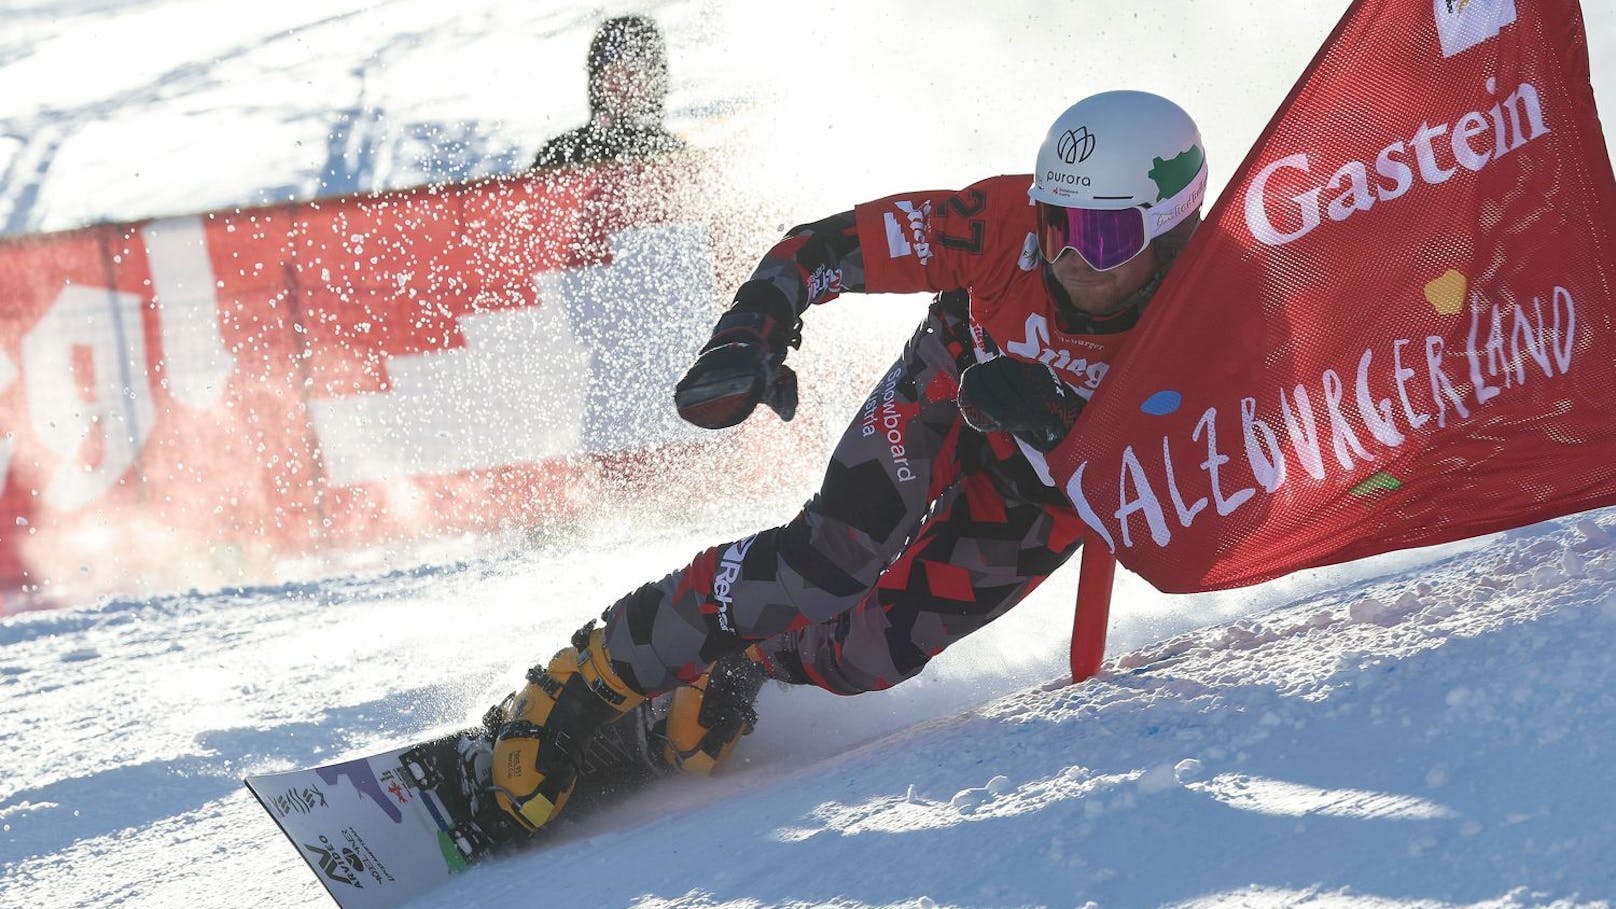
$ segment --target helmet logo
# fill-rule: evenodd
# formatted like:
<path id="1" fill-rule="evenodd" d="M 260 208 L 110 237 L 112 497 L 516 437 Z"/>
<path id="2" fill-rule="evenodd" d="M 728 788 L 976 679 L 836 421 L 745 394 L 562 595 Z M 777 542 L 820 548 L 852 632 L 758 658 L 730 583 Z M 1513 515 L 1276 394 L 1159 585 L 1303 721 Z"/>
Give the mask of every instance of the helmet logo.
<path id="1" fill-rule="evenodd" d="M 1061 159 L 1067 164 L 1076 164 L 1087 160 L 1096 148 L 1096 139 L 1084 125 L 1074 130 L 1067 130 L 1058 141 L 1056 150 Z"/>
<path id="2" fill-rule="evenodd" d="M 1201 171 L 1204 160 L 1204 154 L 1198 145 L 1193 145 L 1188 149 L 1170 159 L 1155 157 L 1152 161 L 1153 166 L 1147 176 L 1157 185 L 1158 193 L 1155 202 L 1173 197 L 1190 184 Z"/>

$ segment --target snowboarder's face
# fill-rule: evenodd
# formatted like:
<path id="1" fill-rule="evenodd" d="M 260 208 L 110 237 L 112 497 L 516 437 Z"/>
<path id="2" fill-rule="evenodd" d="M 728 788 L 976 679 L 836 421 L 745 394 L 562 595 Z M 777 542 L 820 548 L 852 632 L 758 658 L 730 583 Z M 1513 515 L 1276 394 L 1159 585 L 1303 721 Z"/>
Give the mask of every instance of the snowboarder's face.
<path id="1" fill-rule="evenodd" d="M 1115 314 L 1126 308 L 1131 295 L 1150 281 L 1159 265 L 1154 248 L 1147 246 L 1143 252 L 1118 267 L 1105 271 L 1095 271 L 1074 249 L 1068 248 L 1050 265 L 1053 275 L 1070 297 L 1075 308 L 1088 315 L 1101 317 Z"/>
<path id="2" fill-rule="evenodd" d="M 610 62 L 601 68 L 597 76 L 597 84 L 604 112 L 612 116 L 631 120 L 649 116 L 655 112 L 655 99 L 651 73 L 647 68 L 634 62 L 624 60 Z"/>

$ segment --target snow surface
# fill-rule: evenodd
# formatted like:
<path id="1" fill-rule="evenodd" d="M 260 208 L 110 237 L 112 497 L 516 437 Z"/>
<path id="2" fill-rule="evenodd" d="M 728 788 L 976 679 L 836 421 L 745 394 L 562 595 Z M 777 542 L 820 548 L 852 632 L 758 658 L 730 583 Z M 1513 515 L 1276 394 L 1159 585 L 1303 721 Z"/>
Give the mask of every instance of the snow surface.
<path id="1" fill-rule="evenodd" d="M 894 691 L 848 700 L 808 689 L 766 689 L 759 728 L 721 779 L 666 782 L 631 803 L 580 823 L 547 849 L 478 868 L 415 906 L 785 907 L 1448 907 L 1607 906 L 1616 895 L 1616 671 L 1616 512 L 1598 512 L 1468 542 L 1311 572 L 1240 592 L 1173 598 L 1121 577 L 1105 676 L 1078 688 L 1060 685 L 1074 576 L 1058 575 L 1024 605 Z M 473 715 L 625 587 L 680 565 L 695 548 L 783 518 L 817 478 L 812 469 L 765 502 L 626 516 L 620 509 L 539 539 L 462 542 L 456 558 L 398 554 L 361 569 L 304 565 L 299 580 L 257 587 L 115 599 L 0 621 L 0 907 L 289 907 L 330 905 L 324 891 L 238 781 L 242 774 L 325 762 Z M 546 137 L 583 119 L 582 53 L 594 23 L 624 4 L 291 0 L 270 4 L 40 0 L 5 4 L 0 43 L 0 229 L 15 232 L 512 170 Z M 1158 1 L 1095 18 L 1090 5 L 942 0 L 784 7 L 671 1 L 641 5 L 667 27 L 674 62 L 673 126 L 729 160 L 737 191 L 769 196 L 796 221 L 895 191 L 1022 169 L 1054 107 L 1091 90 L 1130 84 L 1179 97 L 1200 119 L 1223 180 L 1347 3 Z M 816 316 L 801 363 L 814 390 L 814 338 L 857 337 L 866 385 L 919 312 L 916 301 L 847 301 Z M 1587 3 L 1597 95 L 1616 99 L 1616 9 Z"/>
<path id="2" fill-rule="evenodd" d="M 1071 588 L 1065 578 L 901 688 L 848 701 L 810 689 L 766 689 L 760 726 L 723 778 L 667 781 L 630 803 L 581 822 L 546 849 L 478 868 L 415 904 L 423 909 L 483 905 L 685 907 L 1592 906 L 1616 896 L 1612 781 L 1616 720 L 1610 654 L 1616 645 L 1616 512 L 1519 529 L 1469 549 L 1405 554 L 1249 593 L 1239 606 L 1217 597 L 1161 597 L 1124 585 L 1105 676 L 1074 688 L 1057 679 Z M 237 779 L 244 773 L 325 762 L 473 714 L 581 618 L 556 604 L 598 604 L 598 591 L 620 588 L 624 562 L 673 566 L 698 530 L 664 525 L 658 533 L 574 538 L 559 551 L 532 551 L 284 586 L 159 597 L 23 615 L 0 624 L 0 723 L 7 747 L 0 787 L 0 906 L 320 906 L 329 898 Z"/>

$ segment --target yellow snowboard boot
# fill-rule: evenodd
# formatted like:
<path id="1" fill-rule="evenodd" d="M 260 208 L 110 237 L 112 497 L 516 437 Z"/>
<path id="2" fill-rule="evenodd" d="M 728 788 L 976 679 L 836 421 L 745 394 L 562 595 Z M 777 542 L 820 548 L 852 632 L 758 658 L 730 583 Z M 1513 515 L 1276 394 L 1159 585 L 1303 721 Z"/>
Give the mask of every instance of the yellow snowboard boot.
<path id="1" fill-rule="evenodd" d="M 574 645 L 559 651 L 546 667 L 529 670 L 527 684 L 509 701 L 495 735 L 491 772 L 496 804 L 526 830 L 535 831 L 549 822 L 562 810 L 576 783 L 590 740 L 607 724 L 639 706 L 646 699 L 615 674 L 603 643 L 603 632 L 591 624 L 574 636 Z"/>
<path id="2" fill-rule="evenodd" d="M 765 678 L 764 668 L 755 660 L 753 649 L 716 660 L 705 675 L 690 685 L 674 690 L 665 725 L 664 757 L 669 765 L 698 776 L 709 776 L 726 760 L 742 736 L 751 733 L 757 720 L 754 704 Z"/>

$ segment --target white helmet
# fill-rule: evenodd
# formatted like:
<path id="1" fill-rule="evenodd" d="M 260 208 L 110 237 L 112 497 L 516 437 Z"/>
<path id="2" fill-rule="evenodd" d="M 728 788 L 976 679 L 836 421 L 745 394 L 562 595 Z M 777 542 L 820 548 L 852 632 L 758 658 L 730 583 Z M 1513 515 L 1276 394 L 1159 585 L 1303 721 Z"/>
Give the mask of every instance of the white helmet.
<path id="1" fill-rule="evenodd" d="M 1167 99 L 1144 91 L 1110 91 L 1087 97 L 1065 111 L 1054 122 L 1038 152 L 1037 165 L 1029 195 L 1033 201 L 1059 207 L 1095 210 L 1141 209 L 1148 241 L 1165 233 L 1202 207 L 1207 175 L 1204 151 L 1198 127 L 1185 111 Z"/>

